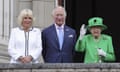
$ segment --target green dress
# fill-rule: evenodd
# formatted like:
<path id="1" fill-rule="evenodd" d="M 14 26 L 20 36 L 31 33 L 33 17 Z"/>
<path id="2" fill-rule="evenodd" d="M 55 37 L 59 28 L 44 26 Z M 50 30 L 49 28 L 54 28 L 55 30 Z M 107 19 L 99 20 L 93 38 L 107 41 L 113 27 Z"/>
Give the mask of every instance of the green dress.
<path id="1" fill-rule="evenodd" d="M 78 38 L 75 48 L 76 51 L 83 52 L 85 51 L 85 54 L 84 63 L 98 63 L 101 58 L 102 62 L 107 61 L 115 61 L 114 49 L 113 48 L 112 40 L 111 36 L 109 36 L 104 34 L 103 33 L 99 39 L 99 41 L 95 41 L 95 40 L 91 34 L 89 34 L 85 36 L 84 37 L 82 40 L 78 40 L 80 39 Z M 98 54 L 97 49 L 99 48 L 103 49 L 106 53 L 106 57 L 102 57 L 102 59 Z"/>

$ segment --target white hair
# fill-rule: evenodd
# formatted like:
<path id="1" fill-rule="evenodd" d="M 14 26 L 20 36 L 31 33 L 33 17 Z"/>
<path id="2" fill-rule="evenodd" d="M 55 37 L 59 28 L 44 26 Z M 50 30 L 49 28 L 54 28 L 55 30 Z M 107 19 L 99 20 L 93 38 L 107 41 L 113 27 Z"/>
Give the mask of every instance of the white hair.
<path id="1" fill-rule="evenodd" d="M 33 16 L 32 10 L 28 9 L 23 9 L 20 13 L 18 17 L 18 24 L 20 24 L 21 25 L 24 17 L 27 16 L 31 17 L 32 19 L 32 25 L 35 20 L 35 18 Z"/>
<path id="2" fill-rule="evenodd" d="M 65 8 L 61 6 L 57 6 L 52 12 L 52 16 L 54 16 L 55 12 L 58 8 L 63 10 L 64 11 L 64 15 L 66 18 L 67 14 Z"/>

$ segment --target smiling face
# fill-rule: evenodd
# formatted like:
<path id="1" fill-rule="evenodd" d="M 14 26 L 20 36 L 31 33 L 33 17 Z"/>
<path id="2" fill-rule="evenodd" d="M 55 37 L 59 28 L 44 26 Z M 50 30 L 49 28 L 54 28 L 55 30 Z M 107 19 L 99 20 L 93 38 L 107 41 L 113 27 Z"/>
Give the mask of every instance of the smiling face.
<path id="1" fill-rule="evenodd" d="M 55 9 L 53 13 L 53 18 L 55 23 L 59 26 L 60 26 L 65 23 L 65 18 L 66 18 L 65 14 L 65 10 L 61 7 L 59 7 Z"/>
<path id="2" fill-rule="evenodd" d="M 24 29 L 22 30 L 28 31 L 29 29 L 30 28 L 31 28 L 35 20 L 33 16 L 32 10 L 28 9 L 23 9 L 20 13 L 18 17 L 18 24 L 20 24 L 20 26 Z"/>
<path id="3" fill-rule="evenodd" d="M 32 18 L 28 16 L 24 16 L 26 17 L 23 17 L 22 25 L 24 29 L 29 29 L 32 25 Z"/>
<path id="4" fill-rule="evenodd" d="M 100 26 L 94 26 L 90 28 L 90 31 L 92 35 L 96 38 L 97 38 L 101 35 L 102 29 L 102 27 Z"/>

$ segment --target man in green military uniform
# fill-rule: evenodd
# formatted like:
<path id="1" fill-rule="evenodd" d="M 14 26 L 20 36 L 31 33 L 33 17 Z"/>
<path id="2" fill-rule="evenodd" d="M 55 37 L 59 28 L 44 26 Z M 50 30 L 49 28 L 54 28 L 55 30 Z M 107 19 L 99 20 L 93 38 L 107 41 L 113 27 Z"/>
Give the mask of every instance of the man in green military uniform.
<path id="1" fill-rule="evenodd" d="M 115 61 L 114 48 L 113 50 L 112 37 L 110 36 L 105 34 L 101 34 L 102 31 L 108 28 L 107 27 L 107 26 L 103 24 L 103 19 L 100 17 L 92 17 L 94 18 L 90 18 L 88 21 L 88 27 L 87 25 L 88 32 L 89 30 L 91 34 L 85 35 L 87 30 L 86 31 L 85 24 L 82 25 L 80 29 L 80 35 L 77 41 L 75 48 L 76 51 L 85 52 L 84 64 L 85 63 L 99 63 L 109 61 Z"/>

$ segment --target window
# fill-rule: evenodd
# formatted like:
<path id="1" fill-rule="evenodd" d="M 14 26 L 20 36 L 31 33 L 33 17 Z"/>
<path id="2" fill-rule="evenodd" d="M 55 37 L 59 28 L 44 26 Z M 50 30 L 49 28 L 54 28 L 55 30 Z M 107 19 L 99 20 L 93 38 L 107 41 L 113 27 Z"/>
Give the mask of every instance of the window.
<path id="1" fill-rule="evenodd" d="M 55 3 L 56 6 L 60 5 L 65 7 L 65 1 L 67 0 L 55 0 L 56 5 Z"/>

